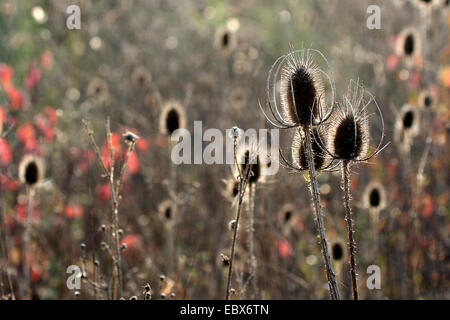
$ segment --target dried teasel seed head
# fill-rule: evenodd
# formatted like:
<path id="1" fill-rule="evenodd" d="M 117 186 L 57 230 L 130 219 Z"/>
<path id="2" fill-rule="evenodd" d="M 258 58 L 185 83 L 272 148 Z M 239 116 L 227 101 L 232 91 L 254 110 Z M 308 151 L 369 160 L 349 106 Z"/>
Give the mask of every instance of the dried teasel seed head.
<path id="1" fill-rule="evenodd" d="M 161 134 L 169 136 L 178 129 L 186 128 L 186 116 L 185 111 L 183 107 L 179 102 L 173 100 L 166 103 L 163 108 L 160 115 L 159 121 L 159 125 Z"/>
<path id="2" fill-rule="evenodd" d="M 126 249 L 127 247 L 127 246 L 124 242 L 122 245 L 121 243 L 120 250 L 122 251 Z"/>
<path id="3" fill-rule="evenodd" d="M 83 242 L 80 246 L 81 250 L 85 250 L 86 246 Z"/>
<path id="4" fill-rule="evenodd" d="M 214 41 L 214 46 L 223 56 L 227 56 L 236 48 L 237 42 L 237 35 L 235 31 L 236 30 L 232 30 L 227 26 L 222 26 L 217 29 L 217 30 L 215 34 Z"/>
<path id="5" fill-rule="evenodd" d="M 236 225 L 236 219 L 235 221 L 234 219 L 230 221 L 228 225 L 229 230 L 232 232 L 234 232 Z"/>
<path id="6" fill-rule="evenodd" d="M 384 186 L 380 182 L 376 181 L 371 181 L 366 187 L 363 196 L 363 203 L 365 208 L 371 209 L 379 211 L 384 209 L 386 205 L 386 192 Z"/>
<path id="7" fill-rule="evenodd" d="M 287 55 L 287 63 L 283 67 L 281 75 L 280 91 L 281 101 L 283 112 L 287 122 L 296 125 L 309 126 L 311 121 L 316 119 L 323 113 L 324 93 L 324 89 L 320 71 L 314 63 L 311 54 L 302 52 L 301 55 L 295 52 L 292 52 Z"/>
<path id="8" fill-rule="evenodd" d="M 334 112 L 330 120 L 328 134 L 328 149 L 335 159 L 348 161 L 352 160 L 357 161 L 364 158 L 368 154 L 370 140 L 369 131 L 369 122 L 367 114 L 365 110 L 364 89 L 357 83 L 351 82 L 348 93 L 343 99 L 343 101 L 337 104 L 338 108 Z M 372 98 L 368 103 L 372 102 Z"/>
<path id="9" fill-rule="evenodd" d="M 139 136 L 130 131 L 128 131 L 122 135 L 123 138 L 126 143 L 132 144 L 136 143 L 136 142 L 139 138 Z"/>
<path id="10" fill-rule="evenodd" d="M 330 242 L 330 252 L 332 260 L 336 262 L 340 263 L 346 260 L 347 254 L 346 244 L 345 243 L 343 239 L 339 237 L 334 237 Z"/>
<path id="11" fill-rule="evenodd" d="M 173 291 L 170 295 L 170 296 L 172 299 L 176 297 L 176 295 Z"/>
<path id="12" fill-rule="evenodd" d="M 150 292 L 151 291 L 151 287 L 149 283 L 147 283 L 144 287 L 145 292 Z"/>
<path id="13" fill-rule="evenodd" d="M 128 299 L 131 300 L 138 300 L 137 296 L 132 296 Z"/>
<path id="14" fill-rule="evenodd" d="M 164 223 L 168 223 L 169 224 L 174 222 L 178 211 L 177 205 L 176 205 L 172 200 L 168 199 L 164 201 L 158 206 L 158 210 L 160 218 Z"/>
<path id="15" fill-rule="evenodd" d="M 316 170 L 321 170 L 328 164 L 328 160 L 325 153 L 324 148 L 324 144 L 326 144 L 325 136 L 319 128 L 313 128 L 314 132 L 311 132 L 310 137 L 312 145 L 313 158 L 314 162 L 314 166 Z M 299 168 L 303 170 L 309 169 L 306 145 L 306 140 L 304 137 L 304 133 L 297 130 L 294 136 L 292 145 L 291 149 L 292 157 L 294 164 Z"/>
<path id="16" fill-rule="evenodd" d="M 166 299 L 166 294 L 165 293 L 161 293 L 160 296 L 161 299 Z"/>
<path id="17" fill-rule="evenodd" d="M 19 179 L 22 183 L 27 185 L 31 187 L 35 186 L 40 183 L 43 179 L 44 175 L 44 167 L 43 160 L 39 158 L 32 155 L 25 155 L 22 159 L 19 165 Z"/>
<path id="18" fill-rule="evenodd" d="M 409 148 L 407 147 L 412 143 L 412 139 L 418 135 L 420 127 L 420 114 L 419 109 L 408 104 L 405 104 L 401 109 L 398 115 L 395 125 L 395 138 L 397 142 L 402 143 L 405 150 Z"/>
<path id="19" fill-rule="evenodd" d="M 107 231 L 106 230 L 106 226 L 107 225 L 103 224 L 100 226 L 100 230 L 103 232 Z"/>
<path id="20" fill-rule="evenodd" d="M 161 280 L 159 281 L 165 281 L 166 278 L 165 275 L 160 275 L 159 279 Z"/>
<path id="21" fill-rule="evenodd" d="M 414 27 L 409 27 L 403 30 L 402 30 L 398 37 L 397 41 L 397 54 L 406 58 L 410 58 L 420 56 L 421 50 L 421 45 L 420 34 Z"/>

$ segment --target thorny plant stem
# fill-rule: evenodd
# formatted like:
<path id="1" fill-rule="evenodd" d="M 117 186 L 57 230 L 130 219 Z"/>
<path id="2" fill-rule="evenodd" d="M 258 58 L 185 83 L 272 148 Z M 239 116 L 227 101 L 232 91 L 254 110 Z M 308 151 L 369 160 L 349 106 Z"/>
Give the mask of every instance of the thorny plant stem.
<path id="1" fill-rule="evenodd" d="M 253 297 L 258 297 L 257 269 L 255 264 L 256 260 L 255 253 L 255 238 L 254 240 L 255 234 L 254 222 L 255 216 L 255 198 L 256 184 L 252 182 L 249 186 L 249 199 L 248 203 L 249 213 L 249 222 L 248 226 L 249 242 L 249 256 L 250 276 L 250 280 L 252 284 L 253 294 L 252 292 Z"/>
<path id="2" fill-rule="evenodd" d="M 110 126 L 110 121 L 108 117 L 106 124 L 107 138 L 109 149 L 109 155 L 110 169 L 109 180 L 111 192 L 112 220 L 112 233 L 114 249 L 114 259 L 113 278 L 112 299 L 119 299 L 122 295 L 122 285 L 121 264 L 121 260 L 119 243 L 118 226 L 118 195 L 116 192 L 114 181 L 114 152 L 112 144 L 112 137 Z"/>
<path id="3" fill-rule="evenodd" d="M 235 247 L 239 222 L 242 205 L 243 200 L 248 181 L 248 172 L 251 165 L 245 165 L 245 171 L 246 172 L 242 173 L 240 167 L 237 162 L 237 142 L 235 137 L 234 142 L 234 165 L 238 168 L 239 174 L 239 194 L 238 205 L 235 218 L 231 249 L 230 259 L 229 266 L 227 282 L 226 291 L 226 295 L 225 300 L 229 299 L 230 290 L 231 288 L 232 271 L 235 249 Z"/>
<path id="4" fill-rule="evenodd" d="M 31 218 L 33 205 L 34 191 L 33 187 L 28 187 L 27 192 L 28 196 L 27 211 L 25 226 L 24 244 L 23 255 L 23 273 L 25 281 L 24 288 L 24 298 L 29 298 L 31 288 L 30 287 L 31 283 L 30 266 L 28 262 L 29 258 L 31 226 Z"/>
<path id="5" fill-rule="evenodd" d="M 340 296 L 336 280 L 336 277 L 333 270 L 329 253 L 328 246 L 325 234 L 325 230 L 322 213 L 320 195 L 318 189 L 317 177 L 314 164 L 312 146 L 310 132 L 310 127 L 304 127 L 303 130 L 305 138 L 307 160 L 307 164 L 309 169 L 310 189 L 312 195 L 316 217 L 318 230 L 320 239 L 320 243 L 324 260 L 326 271 L 330 294 L 332 300 L 340 300 Z"/>
<path id="6" fill-rule="evenodd" d="M 354 300 L 358 300 L 358 296 L 356 278 L 356 274 L 355 255 L 356 247 L 353 235 L 354 232 L 353 227 L 353 222 L 351 209 L 350 204 L 351 199 L 349 185 L 349 161 L 342 161 L 342 175 L 344 194 L 344 205 L 346 212 L 345 219 L 347 223 L 348 235 L 349 246 L 350 256 L 350 268 L 352 283 L 352 291 Z"/>

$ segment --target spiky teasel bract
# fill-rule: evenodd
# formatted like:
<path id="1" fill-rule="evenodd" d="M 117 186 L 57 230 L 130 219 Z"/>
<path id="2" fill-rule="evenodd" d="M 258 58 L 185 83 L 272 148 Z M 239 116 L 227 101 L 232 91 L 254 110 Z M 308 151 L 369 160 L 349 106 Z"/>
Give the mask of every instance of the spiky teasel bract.
<path id="1" fill-rule="evenodd" d="M 382 147 L 384 135 L 384 121 L 380 109 L 373 96 L 369 93 L 357 82 L 351 81 L 347 95 L 343 98 L 342 102 L 337 103 L 337 108 L 335 109 L 328 125 L 328 145 L 324 150 L 326 154 L 335 160 L 358 162 L 363 162 L 368 160 L 377 155 L 386 145 Z M 369 123 L 370 117 L 367 111 L 367 107 L 373 102 L 380 116 L 381 122 L 382 132 L 380 140 L 374 151 L 369 155 L 370 141 Z M 365 95 L 368 96 L 367 100 Z"/>
<path id="2" fill-rule="evenodd" d="M 169 136 L 176 130 L 186 128 L 186 115 L 184 107 L 177 101 L 171 100 L 166 103 L 163 108 L 160 115 L 159 120 L 159 126 L 161 134 Z"/>
<path id="3" fill-rule="evenodd" d="M 44 163 L 42 159 L 37 157 L 33 155 L 25 155 L 19 164 L 19 174 L 18 172 L 20 182 L 29 186 L 33 187 L 39 184 L 43 180 L 45 167 L 44 168 Z"/>
<path id="4" fill-rule="evenodd" d="M 326 121 L 330 115 L 334 102 L 335 88 L 333 76 L 327 60 L 320 51 L 313 49 L 303 49 L 301 50 L 294 50 L 284 55 L 280 56 L 270 68 L 266 84 L 266 104 L 270 112 L 268 115 L 260 105 L 260 107 L 266 118 L 271 124 L 278 128 L 308 127 Z M 328 83 L 330 92 L 328 100 L 325 93 L 324 84 L 324 78 Z M 279 98 L 277 94 L 279 88 Z"/>

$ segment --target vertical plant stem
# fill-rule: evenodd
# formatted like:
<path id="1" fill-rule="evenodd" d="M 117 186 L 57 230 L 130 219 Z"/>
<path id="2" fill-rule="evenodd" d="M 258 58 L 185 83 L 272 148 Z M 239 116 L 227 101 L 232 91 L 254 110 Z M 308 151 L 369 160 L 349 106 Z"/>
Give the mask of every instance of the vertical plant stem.
<path id="1" fill-rule="evenodd" d="M 114 180 L 114 152 L 111 138 L 110 121 L 108 117 L 106 126 L 108 145 L 109 143 L 109 154 L 110 166 L 109 177 L 111 197 L 112 215 L 112 233 L 114 249 L 113 282 L 112 299 L 119 299 L 122 295 L 122 286 L 121 265 L 121 261 L 119 244 L 118 227 L 118 202 Z"/>
<path id="2" fill-rule="evenodd" d="M 356 274 L 355 255 L 356 247 L 353 234 L 354 232 L 352 214 L 350 204 L 351 199 L 349 185 L 349 161 L 342 161 L 342 175 L 344 194 L 344 205 L 346 212 L 345 219 L 347 223 L 348 235 L 349 246 L 350 256 L 350 268 L 352 283 L 352 291 L 354 300 L 358 300 L 358 296 L 356 278 Z"/>
<path id="3" fill-rule="evenodd" d="M 248 172 L 250 167 L 251 166 L 247 165 L 244 173 L 242 173 L 240 167 L 237 162 L 237 140 L 238 139 L 234 138 L 234 165 L 238 168 L 239 174 L 239 194 L 238 205 L 236 213 L 233 233 L 232 240 L 230 259 L 228 274 L 227 281 L 226 291 L 226 295 L 225 300 L 228 300 L 230 292 L 231 287 L 232 271 L 234 258 L 235 248 L 236 241 L 242 204 L 246 189 L 248 180 Z"/>
<path id="4" fill-rule="evenodd" d="M 328 246 L 325 234 L 325 230 L 322 213 L 320 195 L 318 189 L 317 177 L 314 164 L 312 146 L 310 132 L 310 127 L 304 127 L 303 130 L 305 138 L 307 162 L 309 170 L 310 186 L 310 190 L 313 198 L 313 202 L 316 216 L 318 230 L 320 239 L 320 243 L 326 271 L 330 294 L 332 300 L 340 300 L 340 296 L 336 280 L 335 274 L 333 270 L 329 253 Z"/>
<path id="5" fill-rule="evenodd" d="M 252 290 L 252 297 L 254 298 L 258 296 L 258 278 L 256 265 L 255 248 L 255 230 L 254 226 L 255 212 L 255 197 L 256 185 L 257 184 L 253 183 L 249 185 L 249 199 L 248 203 L 249 213 L 249 222 L 248 226 L 249 242 L 249 255 L 250 279 Z"/>
<path id="6" fill-rule="evenodd" d="M 31 284 L 30 266 L 28 262 L 29 249 L 30 245 L 31 223 L 31 218 L 33 205 L 34 189 L 31 187 L 27 187 L 28 200 L 27 207 L 27 212 L 25 226 L 24 245 L 23 254 L 24 258 L 23 263 L 24 285 L 23 293 L 24 297 L 28 298 L 30 294 Z"/>

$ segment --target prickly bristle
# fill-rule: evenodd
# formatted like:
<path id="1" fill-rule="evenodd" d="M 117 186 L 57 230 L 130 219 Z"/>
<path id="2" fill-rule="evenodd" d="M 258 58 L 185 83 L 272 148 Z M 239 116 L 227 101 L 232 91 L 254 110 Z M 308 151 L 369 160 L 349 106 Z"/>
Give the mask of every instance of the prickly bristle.
<path id="1" fill-rule="evenodd" d="M 356 159 L 361 156 L 362 150 L 363 152 L 364 134 L 362 124 L 359 120 L 358 122 L 353 115 L 349 115 L 339 121 L 337 125 L 335 130 L 335 134 L 333 139 L 334 149 L 335 156 L 340 159 L 345 160 L 352 160 Z"/>

